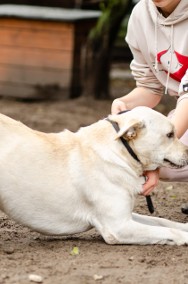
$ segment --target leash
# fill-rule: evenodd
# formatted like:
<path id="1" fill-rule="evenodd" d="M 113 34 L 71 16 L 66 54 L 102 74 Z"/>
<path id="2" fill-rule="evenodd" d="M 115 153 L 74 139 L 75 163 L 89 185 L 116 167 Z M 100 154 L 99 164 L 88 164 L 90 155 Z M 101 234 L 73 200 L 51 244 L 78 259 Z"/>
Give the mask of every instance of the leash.
<path id="1" fill-rule="evenodd" d="M 146 200 L 149 212 L 152 214 L 153 214 L 155 210 L 154 209 L 153 203 L 150 195 L 147 195 L 146 198 Z"/>
<path id="2" fill-rule="evenodd" d="M 129 153 L 137 162 L 141 163 L 139 159 L 136 154 L 130 146 L 127 140 L 126 140 L 122 137 L 120 137 L 120 139 L 123 144 Z M 148 209 L 151 214 L 154 213 L 154 208 L 152 200 L 150 195 L 147 195 L 146 197 L 146 201 Z M 117 133 L 120 129 L 117 123 L 113 121 L 112 121 L 108 118 L 105 119 L 109 122 L 110 122 L 116 131 Z M 131 110 L 124 110 L 126 111 L 122 111 L 117 114 L 119 115 L 123 113 L 125 113 Z"/>

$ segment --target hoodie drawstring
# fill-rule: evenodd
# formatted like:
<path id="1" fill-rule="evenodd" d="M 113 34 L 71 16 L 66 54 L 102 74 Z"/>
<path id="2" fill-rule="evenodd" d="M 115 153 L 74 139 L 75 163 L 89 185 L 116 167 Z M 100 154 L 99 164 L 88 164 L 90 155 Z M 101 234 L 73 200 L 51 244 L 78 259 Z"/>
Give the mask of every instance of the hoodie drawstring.
<path id="1" fill-rule="evenodd" d="M 171 25 L 171 29 L 170 40 L 170 55 L 168 63 L 168 70 L 166 83 L 165 88 L 165 94 L 169 93 L 168 92 L 168 88 L 170 73 L 173 55 L 174 51 L 174 46 L 173 42 L 175 41 L 173 41 L 174 35 L 174 27 L 175 26 Z"/>
<path id="2" fill-rule="evenodd" d="M 171 68 L 173 55 L 174 51 L 174 27 L 172 23 L 171 27 L 170 40 L 170 47 L 169 51 L 170 54 L 168 62 L 167 78 L 165 86 L 165 94 L 169 93 L 168 92 L 168 87 L 170 75 Z M 155 27 L 155 61 L 154 68 L 157 73 L 159 71 L 158 66 L 158 12 L 156 16 Z"/>
<path id="3" fill-rule="evenodd" d="M 156 18 L 155 25 L 155 43 L 154 41 L 155 47 L 155 63 L 154 68 L 157 73 L 158 71 L 158 57 L 157 59 L 158 51 L 158 44 L 157 46 L 158 40 L 158 13 Z"/>

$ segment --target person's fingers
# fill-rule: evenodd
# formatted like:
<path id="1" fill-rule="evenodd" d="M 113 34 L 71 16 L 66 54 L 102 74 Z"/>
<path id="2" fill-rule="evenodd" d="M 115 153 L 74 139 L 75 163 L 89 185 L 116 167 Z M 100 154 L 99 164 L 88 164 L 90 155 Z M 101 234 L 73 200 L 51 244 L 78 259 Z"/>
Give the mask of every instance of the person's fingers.
<path id="1" fill-rule="evenodd" d="M 158 174 L 157 174 L 154 172 L 149 172 L 151 173 L 147 173 L 146 177 L 146 181 L 144 185 L 143 184 L 143 188 L 142 195 L 146 196 L 150 194 L 158 184 L 159 179 L 158 178 Z"/>
<path id="2" fill-rule="evenodd" d="M 145 193 L 148 189 L 149 191 L 151 187 L 156 187 L 158 185 L 159 179 L 159 175 L 158 170 L 156 171 L 147 171 L 149 172 L 145 173 L 145 177 L 146 181 L 143 186 L 143 190 Z"/>
<path id="3" fill-rule="evenodd" d="M 155 188 L 155 186 L 151 187 L 146 191 L 143 191 L 142 195 L 146 196 L 151 194 L 151 193 Z"/>
<path id="4" fill-rule="evenodd" d="M 112 104 L 111 111 L 112 114 L 116 114 L 122 111 L 126 110 L 126 106 L 123 101 L 119 100 L 120 99 L 115 99 Z"/>
<path id="5" fill-rule="evenodd" d="M 152 179 L 151 178 L 149 179 L 148 180 L 143 186 L 143 190 L 144 192 L 150 190 L 151 187 L 156 187 L 158 184 L 158 180 Z"/>

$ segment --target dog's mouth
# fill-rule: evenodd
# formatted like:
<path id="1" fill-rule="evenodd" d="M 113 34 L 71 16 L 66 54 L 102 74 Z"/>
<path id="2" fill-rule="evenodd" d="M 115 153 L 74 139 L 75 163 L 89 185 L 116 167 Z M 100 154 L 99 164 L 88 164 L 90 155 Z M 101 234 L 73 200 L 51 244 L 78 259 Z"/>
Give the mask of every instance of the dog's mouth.
<path id="1" fill-rule="evenodd" d="M 183 168 L 186 164 L 187 163 L 177 164 L 176 164 L 169 160 L 168 159 L 164 159 L 165 166 L 172 168 L 177 169 Z"/>

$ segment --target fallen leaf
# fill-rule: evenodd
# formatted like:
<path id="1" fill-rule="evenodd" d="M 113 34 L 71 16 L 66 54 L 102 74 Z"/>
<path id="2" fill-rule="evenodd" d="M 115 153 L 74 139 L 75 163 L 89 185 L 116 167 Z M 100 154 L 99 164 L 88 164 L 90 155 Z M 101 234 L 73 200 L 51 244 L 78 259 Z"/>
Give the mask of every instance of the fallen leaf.
<path id="1" fill-rule="evenodd" d="M 78 255 L 79 253 L 79 248 L 78 247 L 74 247 L 71 252 L 71 255 Z"/>
<path id="2" fill-rule="evenodd" d="M 171 195 L 170 197 L 174 199 L 178 198 L 177 197 L 176 195 Z"/>

